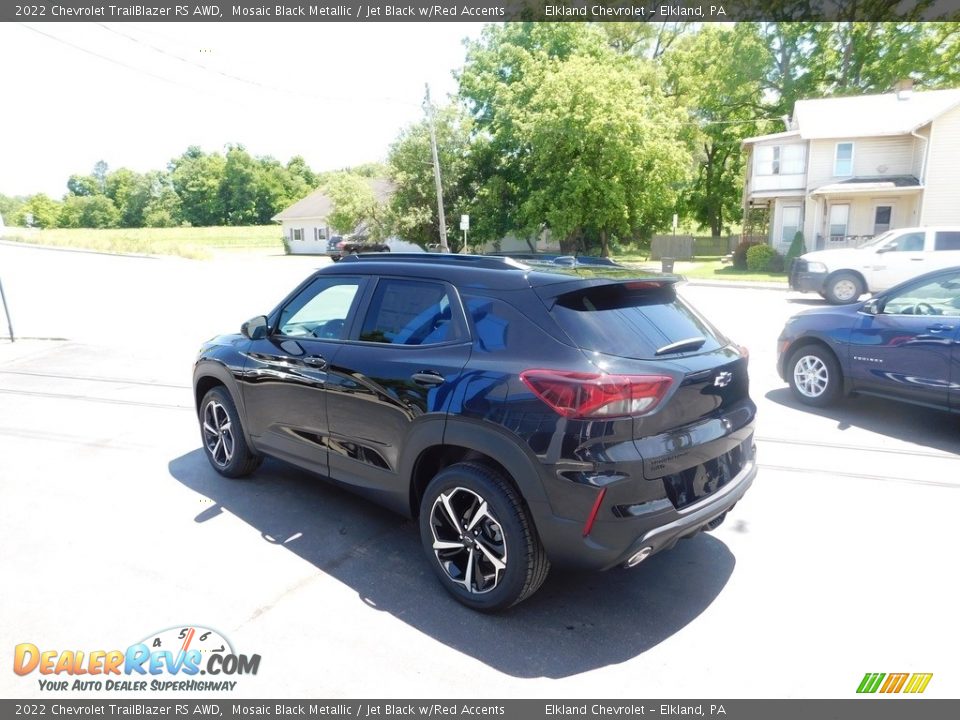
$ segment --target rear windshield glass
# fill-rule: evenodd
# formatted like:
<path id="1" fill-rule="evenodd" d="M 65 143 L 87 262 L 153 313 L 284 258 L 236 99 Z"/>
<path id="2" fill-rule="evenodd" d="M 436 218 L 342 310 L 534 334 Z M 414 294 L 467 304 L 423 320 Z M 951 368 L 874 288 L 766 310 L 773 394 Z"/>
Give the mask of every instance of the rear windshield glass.
<path id="1" fill-rule="evenodd" d="M 553 317 L 576 344 L 583 349 L 639 359 L 649 359 L 713 351 L 727 343 L 721 335 L 678 297 L 673 286 L 651 287 L 644 283 L 629 283 L 583 289 L 560 296 L 552 311 Z"/>

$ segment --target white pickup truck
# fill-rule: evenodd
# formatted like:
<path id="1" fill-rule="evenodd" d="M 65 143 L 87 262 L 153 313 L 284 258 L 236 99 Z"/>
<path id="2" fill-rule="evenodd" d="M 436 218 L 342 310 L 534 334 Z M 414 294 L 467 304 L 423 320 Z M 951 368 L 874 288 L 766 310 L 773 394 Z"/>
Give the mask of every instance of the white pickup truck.
<path id="1" fill-rule="evenodd" d="M 874 238 L 858 248 L 817 251 L 805 254 L 794 262 L 790 275 L 790 287 L 801 292 L 816 292 L 833 304 L 853 304 L 864 292 L 877 293 L 923 273 L 946 267 L 960 266 L 960 225 L 920 228 L 903 228 L 889 231 Z"/>

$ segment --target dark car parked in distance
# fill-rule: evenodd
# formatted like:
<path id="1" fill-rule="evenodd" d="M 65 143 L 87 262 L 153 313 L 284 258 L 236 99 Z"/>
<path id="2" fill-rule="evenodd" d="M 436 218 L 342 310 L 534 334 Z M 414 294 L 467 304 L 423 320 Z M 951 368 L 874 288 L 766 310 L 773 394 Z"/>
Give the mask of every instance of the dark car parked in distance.
<path id="1" fill-rule="evenodd" d="M 205 453 L 216 471 L 230 478 L 252 473 L 266 454 L 321 474 L 419 522 L 423 550 L 443 586 L 462 603 L 480 610 L 503 609 L 531 595 L 543 582 L 551 565 L 595 569 L 634 565 L 685 538 L 716 527 L 755 479 L 754 405 L 748 394 L 747 352 L 723 336 L 677 296 L 674 276 L 647 275 L 616 267 L 529 266 L 509 258 L 469 255 L 397 254 L 350 256 L 311 275 L 269 314 L 244 322 L 241 333 L 214 338 L 203 346 L 194 369 L 195 397 Z"/>
<path id="2" fill-rule="evenodd" d="M 860 392 L 960 413 L 960 266 L 915 277 L 867 301 L 853 305 L 810 309 L 788 319 L 778 341 L 778 372 L 801 402 L 815 406 L 829 405 L 845 393 Z"/>

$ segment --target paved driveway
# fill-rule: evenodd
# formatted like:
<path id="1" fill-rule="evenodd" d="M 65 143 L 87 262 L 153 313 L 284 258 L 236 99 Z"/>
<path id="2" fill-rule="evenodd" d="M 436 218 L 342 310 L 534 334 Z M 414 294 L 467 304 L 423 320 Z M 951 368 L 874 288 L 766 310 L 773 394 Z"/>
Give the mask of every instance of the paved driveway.
<path id="1" fill-rule="evenodd" d="M 124 647 L 166 627 L 194 624 L 213 627 L 231 639 L 239 652 L 263 656 L 258 675 L 241 678 L 229 697 L 713 697 L 851 697 L 865 672 L 934 672 L 927 696 L 956 697 L 960 691 L 954 643 L 960 635 L 954 546 L 960 486 L 960 421 L 952 416 L 864 398 L 845 401 L 834 409 L 812 411 L 795 405 L 773 369 L 775 339 L 784 318 L 811 301 L 782 291 L 688 286 L 682 291 L 720 327 L 751 350 L 752 392 L 759 405 L 760 477 L 719 531 L 686 542 L 630 571 L 553 575 L 534 598 L 498 617 L 473 614 L 446 597 L 422 559 L 415 525 L 279 462 L 268 461 L 251 479 L 230 482 L 211 471 L 201 453 L 189 385 L 191 358 L 201 340 L 266 310 L 323 259 L 246 255 L 209 262 L 125 258 L 0 246 L 0 272 L 20 336 L 66 339 L 0 342 L 0 481 L 4 522 L 0 526 L 0 655 L 25 641 L 47 648 L 108 649 Z M 0 697 L 40 696 L 37 680 L 2 672 Z"/>

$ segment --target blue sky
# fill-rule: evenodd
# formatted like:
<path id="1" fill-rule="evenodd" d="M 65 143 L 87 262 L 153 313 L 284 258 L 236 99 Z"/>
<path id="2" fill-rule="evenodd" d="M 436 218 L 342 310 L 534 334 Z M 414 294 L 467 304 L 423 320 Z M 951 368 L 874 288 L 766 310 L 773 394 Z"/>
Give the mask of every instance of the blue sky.
<path id="1" fill-rule="evenodd" d="M 271 155 L 283 161 L 299 153 L 318 171 L 383 159 L 401 127 L 421 118 L 424 83 L 429 81 L 435 101 L 442 100 L 457 87 L 451 73 L 465 60 L 464 37 L 478 37 L 483 26 L 475 23 L 83 23 L 0 23 L 0 67 L 4 67 L 2 125 L 0 133 L 0 193 L 22 195 L 42 192 L 61 197 L 69 174 L 89 172 L 101 158 L 113 169 L 126 166 L 138 171 L 161 168 L 193 143 L 208 151 L 221 150 L 227 142 L 242 143 L 254 155 Z"/>

